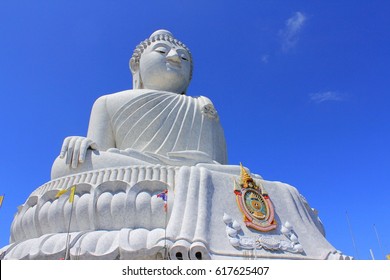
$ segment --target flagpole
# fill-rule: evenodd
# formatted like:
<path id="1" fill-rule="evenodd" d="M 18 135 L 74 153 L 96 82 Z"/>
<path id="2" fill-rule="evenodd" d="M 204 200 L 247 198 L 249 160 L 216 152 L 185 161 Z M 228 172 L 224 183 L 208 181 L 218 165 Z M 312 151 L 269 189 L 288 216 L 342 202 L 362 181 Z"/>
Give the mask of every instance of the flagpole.
<path id="1" fill-rule="evenodd" d="M 370 251 L 370 253 L 372 260 L 375 260 L 374 254 L 372 250 L 373 249 L 368 250 Z"/>
<path id="2" fill-rule="evenodd" d="M 166 189 L 166 199 L 164 207 L 165 207 L 165 224 L 164 241 L 164 259 L 167 260 L 168 258 L 167 238 L 167 230 L 168 212 L 168 189 Z"/>
<path id="3" fill-rule="evenodd" d="M 357 259 L 359 259 L 359 256 L 355 241 L 354 235 L 353 234 L 352 229 L 349 218 L 348 213 L 346 210 L 346 216 L 348 224 L 351 237 L 352 241 L 356 256 Z"/>
<path id="4" fill-rule="evenodd" d="M 66 246 L 65 259 L 66 261 L 69 257 L 70 249 L 70 231 L 71 221 L 73 210 L 74 202 L 74 198 L 72 201 L 70 215 L 68 227 L 67 231 Z"/>
<path id="5" fill-rule="evenodd" d="M 377 239 L 381 252 L 384 256 L 386 256 L 383 249 L 381 242 L 379 238 L 379 235 L 377 231 L 376 226 L 377 225 L 373 224 L 373 227 L 376 234 Z"/>
<path id="6" fill-rule="evenodd" d="M 168 258 L 167 241 L 167 224 L 168 208 L 168 204 L 166 204 L 167 206 L 165 213 L 165 230 L 164 235 L 165 233 L 164 240 L 164 259 L 167 260 Z"/>
<path id="7" fill-rule="evenodd" d="M 168 255 L 167 240 L 167 229 L 168 211 L 168 189 L 166 189 L 162 192 L 157 194 L 157 197 L 162 199 L 164 203 L 165 220 L 164 231 L 164 259 L 168 259 Z"/>

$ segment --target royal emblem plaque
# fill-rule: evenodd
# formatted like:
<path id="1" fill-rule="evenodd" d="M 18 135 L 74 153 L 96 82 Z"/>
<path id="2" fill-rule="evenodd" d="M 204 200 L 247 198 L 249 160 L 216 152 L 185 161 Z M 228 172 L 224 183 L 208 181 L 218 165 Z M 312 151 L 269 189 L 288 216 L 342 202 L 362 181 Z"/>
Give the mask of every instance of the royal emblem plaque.
<path id="1" fill-rule="evenodd" d="M 235 182 L 234 192 L 236 196 L 236 200 L 241 212 L 243 213 L 244 219 L 246 226 L 259 231 L 265 232 L 270 231 L 276 228 L 277 224 L 274 218 L 274 209 L 271 201 L 268 195 L 261 184 L 257 184 L 241 165 L 241 179 L 240 183 Z"/>

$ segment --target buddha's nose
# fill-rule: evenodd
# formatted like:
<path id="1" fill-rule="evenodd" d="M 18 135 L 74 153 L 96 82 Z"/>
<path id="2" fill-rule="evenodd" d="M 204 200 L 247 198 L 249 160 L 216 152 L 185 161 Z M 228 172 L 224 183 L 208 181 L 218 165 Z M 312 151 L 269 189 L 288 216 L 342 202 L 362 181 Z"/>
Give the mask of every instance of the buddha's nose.
<path id="1" fill-rule="evenodd" d="M 181 64 L 180 63 L 181 61 L 179 56 L 176 50 L 172 48 L 169 52 L 166 57 L 167 57 L 167 60 L 177 63 Z"/>

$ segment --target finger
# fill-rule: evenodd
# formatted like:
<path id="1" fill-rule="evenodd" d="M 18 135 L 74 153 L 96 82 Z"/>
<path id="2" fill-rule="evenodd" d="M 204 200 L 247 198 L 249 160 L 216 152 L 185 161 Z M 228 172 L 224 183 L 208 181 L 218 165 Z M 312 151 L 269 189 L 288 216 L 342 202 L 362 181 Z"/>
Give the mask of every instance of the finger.
<path id="1" fill-rule="evenodd" d="M 60 153 L 60 157 L 59 155 L 60 158 L 64 158 L 65 154 L 68 149 L 68 146 L 71 139 L 71 137 L 66 137 L 63 142 Z"/>
<path id="2" fill-rule="evenodd" d="M 92 150 L 97 150 L 98 148 L 98 146 L 94 141 L 90 140 L 91 141 L 90 145 L 89 145 Z"/>
<path id="3" fill-rule="evenodd" d="M 80 146 L 79 159 L 80 162 L 84 162 L 85 160 L 86 155 L 88 147 L 94 142 L 93 141 L 89 139 L 85 138 L 86 139 L 83 139 Z"/>
<path id="4" fill-rule="evenodd" d="M 75 142 L 77 139 L 77 137 L 72 137 L 69 143 L 67 152 L 66 157 L 66 165 L 70 165 L 72 164 L 72 160 L 74 147 Z"/>
<path id="5" fill-rule="evenodd" d="M 72 168 L 77 168 L 78 164 L 80 149 L 80 145 L 82 141 L 83 140 L 79 138 L 75 141 L 74 148 L 72 158 Z"/>

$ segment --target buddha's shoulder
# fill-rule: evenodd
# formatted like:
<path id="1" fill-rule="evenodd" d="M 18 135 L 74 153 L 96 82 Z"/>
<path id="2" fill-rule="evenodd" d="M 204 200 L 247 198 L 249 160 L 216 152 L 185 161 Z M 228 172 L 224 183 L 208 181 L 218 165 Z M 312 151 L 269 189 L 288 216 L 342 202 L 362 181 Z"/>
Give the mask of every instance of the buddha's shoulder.
<path id="1" fill-rule="evenodd" d="M 107 102 L 114 102 L 117 100 L 121 101 L 126 99 L 129 100 L 141 95 L 148 93 L 150 90 L 137 89 L 135 90 L 126 90 L 114 93 L 101 96 L 98 100 L 101 99 L 106 101 Z"/>
<path id="2" fill-rule="evenodd" d="M 129 101 L 139 96 L 148 92 L 148 90 L 126 90 L 118 92 L 101 96 L 95 101 L 94 106 L 95 107 L 99 107 L 103 106 L 109 109 L 110 108 L 116 107 L 120 106 Z"/>
<path id="3" fill-rule="evenodd" d="M 170 94 L 174 98 L 178 94 L 167 92 L 161 91 L 156 91 L 145 89 L 136 89 L 134 90 L 127 90 L 110 94 L 104 95 L 98 98 L 95 102 L 94 107 L 100 107 L 104 106 L 108 110 L 114 109 L 122 106 L 135 99 L 144 98 L 144 96 L 147 100 L 149 95 L 151 99 L 159 95 L 164 98 L 169 98 Z M 203 105 L 212 104 L 210 99 L 204 96 L 190 96 L 186 95 L 181 97 L 189 100 L 197 100 Z"/>
<path id="4" fill-rule="evenodd" d="M 207 97 L 203 96 L 202 96 L 195 97 L 198 99 L 203 103 L 206 105 L 207 104 L 212 104 L 212 101 Z"/>

